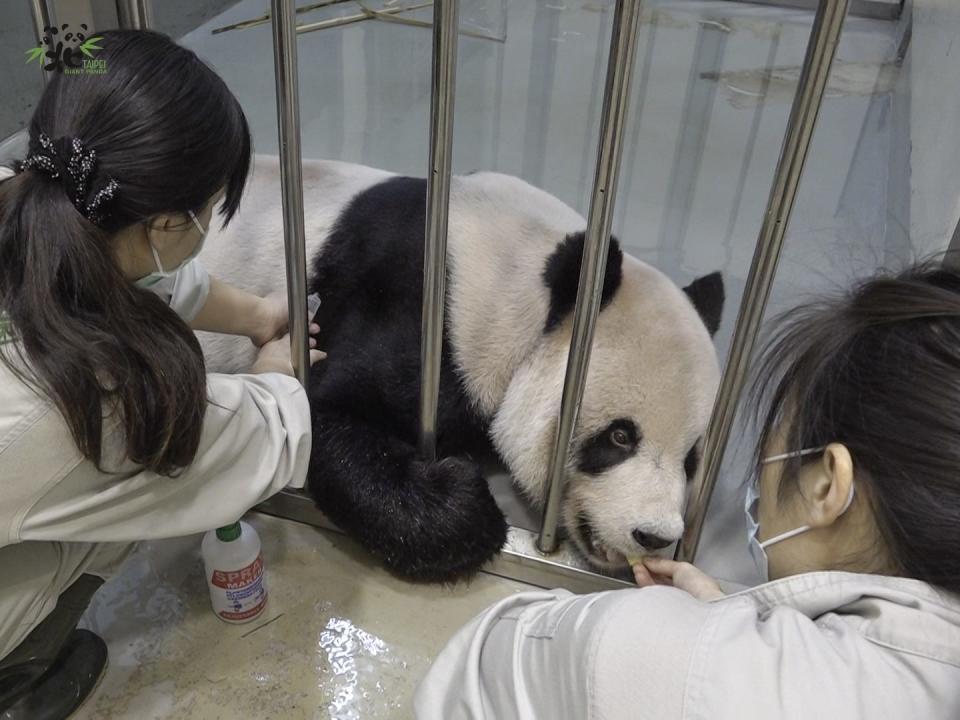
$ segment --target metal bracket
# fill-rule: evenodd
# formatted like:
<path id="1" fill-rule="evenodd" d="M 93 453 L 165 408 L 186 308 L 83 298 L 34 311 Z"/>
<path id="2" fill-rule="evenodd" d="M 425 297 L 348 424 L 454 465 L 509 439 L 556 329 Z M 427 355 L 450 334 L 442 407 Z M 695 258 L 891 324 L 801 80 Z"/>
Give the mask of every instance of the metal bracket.
<path id="1" fill-rule="evenodd" d="M 488 574 L 515 580 L 546 589 L 561 587 L 578 594 L 606 590 L 636 588 L 635 584 L 627 580 L 601 574 L 589 569 L 572 553 L 560 553 L 547 559 L 535 552 L 536 534 L 521 528 L 510 527 L 506 545 L 498 556 L 484 567 L 481 571 Z M 310 497 L 299 491 L 285 490 L 255 507 L 256 511 L 343 534 L 341 530 L 325 515 L 318 509 Z"/>

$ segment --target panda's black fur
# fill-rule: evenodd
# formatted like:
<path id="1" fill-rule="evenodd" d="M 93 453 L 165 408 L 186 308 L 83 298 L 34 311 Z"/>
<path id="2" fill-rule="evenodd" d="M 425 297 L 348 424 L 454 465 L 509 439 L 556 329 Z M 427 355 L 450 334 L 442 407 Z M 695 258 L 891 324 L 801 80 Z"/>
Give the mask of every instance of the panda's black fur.
<path id="1" fill-rule="evenodd" d="M 472 409 L 452 361 L 449 333 L 444 333 L 438 415 L 438 462 L 422 460 L 417 450 L 420 374 L 420 348 L 426 180 L 395 176 L 357 195 L 342 213 L 312 267 L 311 291 L 320 293 L 323 301 L 316 318 L 322 330 L 317 343 L 328 352 L 327 361 L 312 368 L 309 390 L 314 431 L 308 489 L 320 508 L 337 524 L 399 576 L 420 581 L 453 581 L 473 574 L 499 551 L 506 539 L 507 523 L 491 494 L 478 464 L 469 458 L 471 451 L 491 452 L 487 432 L 489 421 Z M 583 233 L 575 233 L 559 243 L 543 268 L 543 278 L 552 295 L 545 332 L 549 332 L 573 309 L 583 248 Z M 615 239 L 611 241 L 602 302 L 607 303 L 619 285 L 621 252 Z"/>
<path id="2" fill-rule="evenodd" d="M 444 338 L 438 417 L 438 462 L 423 461 L 418 456 L 416 431 L 418 426 L 425 180 L 396 177 L 357 196 L 342 215 L 313 266 L 312 291 L 322 292 L 319 345 L 327 351 L 329 359 L 313 368 L 309 387 L 314 432 L 308 489 L 323 511 L 396 574 L 423 581 L 449 581 L 474 572 L 497 552 L 506 538 L 506 524 L 476 463 L 454 457 L 485 440 L 485 422 L 471 412 L 450 361 L 449 338 Z"/>

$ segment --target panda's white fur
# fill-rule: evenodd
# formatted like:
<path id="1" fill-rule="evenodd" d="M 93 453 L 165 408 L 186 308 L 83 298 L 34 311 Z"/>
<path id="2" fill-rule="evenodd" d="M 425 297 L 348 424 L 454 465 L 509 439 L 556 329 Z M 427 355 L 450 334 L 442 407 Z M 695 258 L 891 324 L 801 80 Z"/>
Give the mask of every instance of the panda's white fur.
<path id="1" fill-rule="evenodd" d="M 565 526 L 592 563 L 607 567 L 623 566 L 624 557 L 650 550 L 638 546 L 637 533 L 673 541 L 680 536 L 687 483 L 683 463 L 705 429 L 720 373 L 710 334 L 687 295 L 657 269 L 624 255 L 621 284 L 599 315 L 584 397 L 571 449 L 563 516 Z M 449 221 L 447 326 L 462 387 L 479 414 L 490 421 L 491 440 L 523 492 L 536 504 L 541 500 L 555 431 L 572 323 L 569 313 L 552 332 L 543 332 L 551 298 L 543 277 L 545 262 L 565 236 L 584 230 L 585 220 L 558 199 L 514 177 L 484 172 L 453 178 Z M 279 173 L 276 159 L 259 156 L 238 215 L 225 231 L 212 227 L 201 259 L 215 276 L 260 295 L 285 289 Z M 305 161 L 303 166 L 308 262 L 316 256 L 344 207 L 359 192 L 392 176 L 384 171 L 339 162 Z M 631 418 L 643 436 L 635 455 L 599 474 L 582 473 L 576 462 L 579 447 L 617 418 Z M 253 355 L 249 341 L 206 335 L 203 341 L 211 370 L 240 371 L 248 367 Z"/>

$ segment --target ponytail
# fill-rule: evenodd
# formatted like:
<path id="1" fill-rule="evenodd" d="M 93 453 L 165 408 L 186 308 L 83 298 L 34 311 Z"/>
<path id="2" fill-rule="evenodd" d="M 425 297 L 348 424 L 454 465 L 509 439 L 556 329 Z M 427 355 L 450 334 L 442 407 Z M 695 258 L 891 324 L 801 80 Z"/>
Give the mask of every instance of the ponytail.
<path id="1" fill-rule="evenodd" d="M 170 474 L 192 462 L 198 447 L 205 406 L 205 367 L 199 343 L 189 327 L 154 294 L 132 287 L 110 255 L 107 234 L 79 213 L 56 181 L 30 168 L 0 184 L 0 304 L 6 315 L 12 342 L 0 345 L 0 359 L 21 378 L 55 402 L 82 454 L 100 467 L 105 420 L 120 423 L 129 459 L 161 474 Z"/>
<path id="2" fill-rule="evenodd" d="M 108 71 L 98 75 L 54 75 L 46 87 L 30 123 L 30 154 L 14 176 L 0 182 L 0 313 L 9 341 L 0 343 L 0 362 L 57 406 L 83 455 L 103 468 L 103 436 L 122 434 L 128 459 L 160 474 L 172 475 L 192 462 L 199 446 L 206 404 L 206 373 L 200 345 L 190 328 L 157 295 L 134 286 L 122 272 L 114 256 L 114 237 L 119 230 L 161 214 L 200 209 L 222 188 L 226 191 L 220 212 L 225 225 L 237 210 L 252 156 L 249 129 L 241 107 L 220 78 L 193 53 L 159 33 L 147 31 L 110 31 L 101 33 L 103 50 L 98 53 Z"/>

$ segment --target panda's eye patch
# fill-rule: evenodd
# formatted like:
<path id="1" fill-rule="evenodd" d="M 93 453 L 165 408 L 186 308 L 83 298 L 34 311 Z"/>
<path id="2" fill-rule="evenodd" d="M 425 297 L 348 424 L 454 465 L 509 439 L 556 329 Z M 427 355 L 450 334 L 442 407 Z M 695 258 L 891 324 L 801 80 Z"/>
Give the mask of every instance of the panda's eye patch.
<path id="1" fill-rule="evenodd" d="M 635 422 L 627 418 L 621 418 L 613 421 L 606 427 L 583 443 L 578 452 L 578 470 L 588 474 L 598 474 L 623 462 L 635 454 L 642 438 L 639 428 Z"/>

